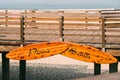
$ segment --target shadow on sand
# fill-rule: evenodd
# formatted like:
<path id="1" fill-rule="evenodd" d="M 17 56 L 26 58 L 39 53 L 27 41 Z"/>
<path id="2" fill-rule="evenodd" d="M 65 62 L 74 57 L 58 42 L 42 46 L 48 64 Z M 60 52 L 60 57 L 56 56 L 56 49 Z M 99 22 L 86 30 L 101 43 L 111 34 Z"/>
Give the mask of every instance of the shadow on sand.
<path id="1" fill-rule="evenodd" d="M 27 64 L 26 75 L 27 75 L 26 78 L 28 80 L 71 80 L 77 78 L 81 78 L 91 76 L 93 75 L 93 73 L 89 73 L 87 70 L 87 66 L 85 65 L 69 65 L 53 64 L 46 64 L 36 63 L 38 64 L 34 63 L 29 63 Z M 14 63 L 10 64 L 10 80 L 19 80 L 19 70 L 18 63 Z M 0 68 L 0 80 L 2 80 L 1 75 L 2 77 L 2 71 Z"/>

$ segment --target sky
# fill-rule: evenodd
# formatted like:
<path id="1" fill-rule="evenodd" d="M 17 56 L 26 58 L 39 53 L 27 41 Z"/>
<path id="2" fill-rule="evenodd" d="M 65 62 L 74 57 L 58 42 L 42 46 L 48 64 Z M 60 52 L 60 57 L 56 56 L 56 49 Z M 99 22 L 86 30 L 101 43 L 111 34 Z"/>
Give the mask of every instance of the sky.
<path id="1" fill-rule="evenodd" d="M 0 3 L 0 9 L 96 9 L 111 8 L 118 8 L 116 9 L 120 8 L 120 0 L 1 0 Z"/>

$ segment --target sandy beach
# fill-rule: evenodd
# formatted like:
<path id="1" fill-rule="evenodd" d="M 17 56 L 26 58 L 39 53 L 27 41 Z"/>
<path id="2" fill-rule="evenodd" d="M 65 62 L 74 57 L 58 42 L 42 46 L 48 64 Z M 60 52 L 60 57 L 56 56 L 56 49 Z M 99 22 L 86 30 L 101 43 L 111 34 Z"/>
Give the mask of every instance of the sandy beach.
<path id="1" fill-rule="evenodd" d="M 73 79 L 76 80 L 120 80 L 120 76 L 119 78 L 120 73 L 112 73 L 110 74 L 105 74 L 94 76 L 90 76 L 85 78 Z"/>
<path id="2" fill-rule="evenodd" d="M 44 63 L 46 64 L 40 63 L 27 63 L 27 74 L 26 79 L 29 80 L 72 80 L 78 78 L 82 78 L 90 76 L 93 76 L 93 70 L 91 69 L 87 69 L 85 65 L 73 65 L 57 64 L 48 64 Z M 11 65 L 10 68 L 10 80 L 19 80 L 19 69 L 18 64 L 20 63 L 14 62 L 13 62 L 9 65 Z M 1 76 L 3 75 L 1 74 L 0 75 L 0 80 L 2 80 Z M 1 69 L 0 72 L 1 73 Z M 105 70 L 104 72 L 106 72 Z"/>
<path id="3" fill-rule="evenodd" d="M 84 78 L 94 77 L 93 63 L 88 63 L 80 61 L 65 57 L 66 56 L 59 55 L 55 55 L 57 56 L 54 56 L 46 58 L 35 60 L 27 61 L 26 78 L 28 80 L 85 80 L 83 79 L 88 80 Z M 10 80 L 19 80 L 19 61 L 13 60 L 11 60 L 10 63 Z M 102 74 L 108 74 L 108 66 L 106 65 L 101 65 L 103 66 L 102 69 Z M 2 80 L 2 79 L 1 75 L 2 77 L 1 71 L 2 71 L 0 68 L 0 80 Z M 103 79 L 106 80 L 110 80 L 108 79 Z M 94 80 L 96 80 L 95 78 Z M 0 64 L 1 65 L 1 62 Z M 1 69 L 1 66 L 0 67 Z"/>

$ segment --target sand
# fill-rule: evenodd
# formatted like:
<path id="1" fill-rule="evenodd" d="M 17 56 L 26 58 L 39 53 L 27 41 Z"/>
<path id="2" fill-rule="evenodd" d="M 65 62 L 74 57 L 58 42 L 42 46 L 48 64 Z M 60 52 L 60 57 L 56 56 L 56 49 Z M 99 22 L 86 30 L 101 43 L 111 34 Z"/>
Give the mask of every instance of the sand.
<path id="1" fill-rule="evenodd" d="M 77 80 L 75 79 L 80 80 L 88 80 L 89 77 L 93 77 L 92 78 L 91 80 L 93 80 L 94 76 L 94 74 L 93 63 L 89 63 L 76 60 L 60 55 L 57 55 L 55 56 L 50 57 L 36 60 L 28 61 L 27 61 L 26 78 L 28 80 Z M 14 60 L 10 60 L 10 80 L 19 80 L 19 61 Z M 103 66 L 102 69 L 102 74 L 108 74 L 108 65 L 101 65 Z M 1 64 L 2 64 L 0 60 L 0 80 L 2 80 L 2 75 Z M 111 79 L 108 79 L 109 77 L 107 79 L 102 79 L 105 80 L 111 80 Z M 116 78 L 115 80 L 118 80 Z M 95 78 L 94 80 L 96 80 Z M 102 80 L 101 78 L 100 80 Z M 113 80 L 114 80 L 113 78 L 112 80 Z M 88 79 L 85 79 L 86 78 Z"/>
<path id="2" fill-rule="evenodd" d="M 86 69 L 88 68 L 84 65 L 75 65 L 71 64 L 73 65 L 70 65 L 66 64 L 68 65 L 62 64 L 54 64 L 38 63 L 27 63 L 27 70 L 26 68 L 27 74 L 26 79 L 29 80 L 72 80 L 78 78 L 76 79 L 81 78 L 82 78 L 90 76 L 94 76 L 93 74 L 93 70 L 91 69 Z M 18 64 L 20 63 L 16 62 L 12 62 L 10 65 L 10 80 L 19 80 L 19 69 Z M 108 72 L 104 70 L 103 73 L 107 73 Z M 3 75 L 1 74 L 0 74 L 1 77 Z"/>
<path id="3" fill-rule="evenodd" d="M 103 74 L 95 76 L 92 76 L 84 78 L 74 79 L 72 80 L 120 80 L 120 76 L 119 78 L 120 73 L 111 73 L 109 74 Z"/>

